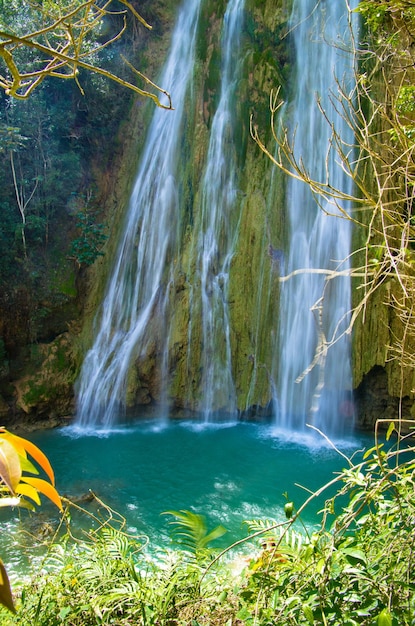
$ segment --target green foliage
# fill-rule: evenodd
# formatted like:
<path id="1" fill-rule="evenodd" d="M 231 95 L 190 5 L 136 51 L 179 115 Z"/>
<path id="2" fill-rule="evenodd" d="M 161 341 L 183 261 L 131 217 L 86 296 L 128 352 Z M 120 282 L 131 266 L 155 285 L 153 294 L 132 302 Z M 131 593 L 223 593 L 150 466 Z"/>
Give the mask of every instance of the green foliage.
<path id="1" fill-rule="evenodd" d="M 221 525 L 208 532 L 205 518 L 198 514 L 188 511 L 183 511 L 168 511 L 164 514 L 171 515 L 175 518 L 169 522 L 172 529 L 171 535 L 174 542 L 177 546 L 193 555 L 197 561 L 201 562 L 210 556 L 211 552 L 209 545 L 214 540 L 220 538 L 228 531 Z"/>
<path id="2" fill-rule="evenodd" d="M 415 112 L 415 86 L 413 85 L 402 86 L 399 91 L 396 104 L 398 112 L 402 114 L 409 114 Z"/>
<path id="3" fill-rule="evenodd" d="M 43 564 L 44 575 L 33 579 L 22 591 L 17 614 L 9 621 L 5 613 L 2 624 L 53 626 L 68 624 L 72 626 L 109 625 L 162 626 L 277 626 L 305 626 L 321 624 L 333 626 L 412 626 L 415 609 L 415 556 L 413 550 L 415 454 L 415 448 L 400 436 L 400 423 L 384 423 L 387 428 L 384 445 L 380 443 L 377 434 L 375 444 L 358 463 L 348 462 L 348 466 L 331 482 L 319 489 L 318 494 L 337 483 L 337 493 L 326 501 L 322 514 L 321 526 L 311 532 L 297 530 L 299 516 L 307 503 L 297 510 L 290 521 L 255 520 L 248 522 L 250 559 L 242 556 L 235 558 L 246 564 L 241 573 L 234 573 L 232 563 L 213 554 L 209 542 L 222 534 L 222 528 L 208 532 L 203 518 L 189 511 L 171 511 L 173 538 L 179 550 L 160 549 L 151 559 L 145 552 L 145 539 L 126 536 L 120 528 L 111 528 L 107 521 L 98 529 L 90 532 L 83 541 L 72 541 L 70 534 L 52 547 Z M 253 538 L 260 538 L 260 549 L 253 547 Z M 197 554 L 203 554 L 203 559 L 192 558 Z"/>
<path id="4" fill-rule="evenodd" d="M 20 606 L 12 624 L 43 626 L 56 626 L 62 623 L 83 626 L 115 624 L 121 626 L 128 624 L 154 626 L 179 624 L 178 615 L 190 606 L 202 604 L 203 600 L 200 593 L 201 570 L 192 563 L 180 552 L 163 551 L 158 554 L 156 560 L 148 558 L 144 552 L 147 539 L 127 536 L 120 527 L 114 528 L 105 523 L 98 529 L 90 532 L 84 541 L 74 543 L 69 534 L 59 540 L 59 544 L 53 545 L 43 564 L 44 576 L 33 581 L 22 590 Z M 203 594 L 208 596 L 207 603 L 220 595 L 221 583 L 216 574 L 205 585 Z"/>
<path id="5" fill-rule="evenodd" d="M 70 251 L 71 255 L 79 265 L 92 265 L 98 256 L 104 255 L 101 249 L 107 238 L 104 225 L 95 221 L 96 214 L 85 210 L 78 212 L 76 225 L 80 233 L 79 237 L 73 240 Z"/>
<path id="6" fill-rule="evenodd" d="M 415 8 L 412 0 L 362 0 L 359 4 L 356 10 L 362 15 L 367 26 L 375 35 L 386 36 L 390 43 L 393 43 L 395 38 L 391 26 L 392 20 L 399 20 L 410 28 L 415 18 Z"/>
<path id="7" fill-rule="evenodd" d="M 128 92 L 117 93 L 117 88 L 97 92 L 92 84 L 92 76 L 84 78 L 83 85 L 89 97 L 83 99 L 75 85 L 67 82 L 44 84 L 31 97 L 29 101 L 12 101 L 0 93 L 0 187 L 2 191 L 0 201 L 0 244 L 2 252 L 0 259 L 0 315 L 14 322 L 8 324 L 4 337 L 6 347 L 23 345 L 55 336 L 76 312 L 72 304 L 77 295 L 75 279 L 78 268 L 71 259 L 71 245 L 74 238 L 79 238 L 80 256 L 89 263 L 99 247 L 97 239 L 103 240 L 104 231 L 98 232 L 95 241 L 82 240 L 82 232 L 76 233 L 76 215 L 85 204 L 85 198 L 93 192 L 96 204 L 88 205 L 88 213 L 94 214 L 98 203 L 103 204 L 99 186 L 117 155 L 117 137 L 119 125 L 126 116 L 130 102 Z M 10 157 L 13 154 L 18 187 L 25 201 L 30 198 L 25 210 L 26 219 L 25 230 L 26 256 L 22 245 L 22 219 L 16 199 Z M 47 305 L 49 314 L 40 318 L 39 311 Z M 115 139 L 109 142 L 108 135 Z"/>
<path id="8" fill-rule="evenodd" d="M 388 11 L 388 7 L 386 3 L 382 0 L 370 0 L 368 1 L 364 1 L 359 3 L 357 10 L 363 17 L 367 25 L 371 30 L 376 32 L 380 27 L 384 25 L 385 21 Z"/>
<path id="9" fill-rule="evenodd" d="M 28 138 L 21 135 L 20 133 L 20 129 L 14 126 L 0 125 L 0 153 L 2 152 L 15 151 L 20 147 L 24 146 L 24 143 Z"/>

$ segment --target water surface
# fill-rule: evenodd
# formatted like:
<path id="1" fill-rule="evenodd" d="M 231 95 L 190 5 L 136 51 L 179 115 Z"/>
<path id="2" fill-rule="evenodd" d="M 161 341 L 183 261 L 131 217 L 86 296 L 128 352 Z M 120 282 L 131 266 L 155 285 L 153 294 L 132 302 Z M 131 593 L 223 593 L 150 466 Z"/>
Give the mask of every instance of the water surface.
<path id="1" fill-rule="evenodd" d="M 31 438 L 48 456 L 55 470 L 58 491 L 71 497 L 78 498 L 90 490 L 126 518 L 129 532 L 149 535 L 152 544 L 166 541 L 169 519 L 160 514 L 168 510 L 191 510 L 206 516 L 209 526 L 222 524 L 230 531 L 221 542 L 227 543 L 246 534 L 245 520 L 260 518 L 284 519 L 285 492 L 298 508 L 309 494 L 303 489 L 316 490 L 346 465 L 345 460 L 320 436 L 313 432 L 300 435 L 276 430 L 274 426 L 243 423 L 206 425 L 196 422 L 168 422 L 155 420 L 141 422 L 110 431 L 82 431 L 71 428 L 35 433 Z M 351 437 L 335 443 L 343 452 L 350 455 L 363 444 L 358 438 Z M 308 508 L 303 519 L 309 525 L 317 522 L 317 512 L 323 503 L 322 498 Z"/>

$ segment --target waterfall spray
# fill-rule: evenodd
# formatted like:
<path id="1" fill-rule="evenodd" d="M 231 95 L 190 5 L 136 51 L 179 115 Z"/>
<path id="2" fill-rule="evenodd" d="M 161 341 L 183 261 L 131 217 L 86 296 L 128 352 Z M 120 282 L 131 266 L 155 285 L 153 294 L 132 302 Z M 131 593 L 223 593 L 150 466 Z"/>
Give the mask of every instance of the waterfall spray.
<path id="1" fill-rule="evenodd" d="M 318 271 L 322 269 L 347 271 L 351 242 L 351 223 L 341 215 L 337 207 L 329 202 L 325 207 L 319 208 L 308 186 L 295 179 L 290 179 L 287 192 L 289 239 L 285 270 L 288 275 L 301 269 L 307 271 L 294 276 L 282 284 L 278 358 L 277 411 L 279 424 L 288 428 L 302 429 L 307 421 L 313 423 L 327 432 L 338 432 L 351 410 L 350 395 L 351 384 L 350 341 L 343 333 L 347 326 L 351 302 L 350 276 L 345 276 L 329 281 Z M 353 59 L 349 49 L 350 25 L 346 2 L 320 2 L 316 5 L 315 0 L 298 0 L 294 3 L 291 25 L 296 54 L 296 77 L 290 124 L 295 141 L 295 157 L 303 162 L 312 179 L 325 180 L 328 173 L 333 188 L 342 189 L 346 194 L 351 188 L 351 181 L 342 170 L 337 153 L 331 144 L 331 121 L 345 144 L 353 145 L 353 134 L 336 106 L 336 95 L 339 85 L 353 84 Z"/>

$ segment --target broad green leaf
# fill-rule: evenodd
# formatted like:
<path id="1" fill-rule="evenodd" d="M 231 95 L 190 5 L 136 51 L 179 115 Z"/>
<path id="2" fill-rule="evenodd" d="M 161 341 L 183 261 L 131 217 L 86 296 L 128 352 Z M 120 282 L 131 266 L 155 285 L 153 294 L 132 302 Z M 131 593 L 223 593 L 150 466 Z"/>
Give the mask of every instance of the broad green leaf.
<path id="1" fill-rule="evenodd" d="M 298 595 L 294 595 L 287 598 L 286 603 L 287 607 L 291 607 L 296 605 L 297 604 L 301 604 L 302 600 L 300 596 Z"/>
<path id="2" fill-rule="evenodd" d="M 249 610 L 244 606 L 238 611 L 238 612 L 236 616 L 238 620 L 246 620 L 251 618 L 252 616 Z"/>
<path id="3" fill-rule="evenodd" d="M 63 622 L 70 613 L 72 609 L 70 608 L 72 607 L 63 607 L 60 611 L 58 615 L 59 619 Z"/>
<path id="4" fill-rule="evenodd" d="M 346 548 L 341 551 L 347 556 L 345 557 L 350 557 L 365 564 L 367 563 L 367 559 L 365 553 L 361 550 L 357 548 Z"/>
<path id="5" fill-rule="evenodd" d="M 21 467 L 18 453 L 11 443 L 3 438 L 1 434 L 0 441 L 0 477 L 12 493 L 15 493 L 15 490 L 21 478 Z"/>
<path id="6" fill-rule="evenodd" d="M 306 605 L 303 605 L 302 609 L 306 618 L 310 624 L 314 624 L 314 615 L 312 610 L 310 606 Z"/>
<path id="7" fill-rule="evenodd" d="M 392 617 L 390 613 L 387 609 L 383 609 L 377 618 L 377 626 L 392 626 L 393 620 L 392 622 Z"/>
<path id="8" fill-rule="evenodd" d="M 7 574 L 6 570 L 2 561 L 0 559 L 0 603 L 12 612 L 16 613 L 15 609 L 9 580 Z"/>
<path id="9" fill-rule="evenodd" d="M 49 498 L 61 511 L 63 510 L 62 503 L 59 495 L 55 488 L 51 484 L 44 480 L 39 478 L 25 476 L 21 478 L 23 482 L 33 486 L 38 491 Z"/>

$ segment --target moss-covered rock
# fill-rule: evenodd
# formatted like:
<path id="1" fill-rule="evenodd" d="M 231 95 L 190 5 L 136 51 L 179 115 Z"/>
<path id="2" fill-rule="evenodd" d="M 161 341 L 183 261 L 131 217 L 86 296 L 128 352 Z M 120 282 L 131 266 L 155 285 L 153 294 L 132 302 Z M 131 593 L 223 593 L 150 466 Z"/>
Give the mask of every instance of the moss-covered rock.
<path id="1" fill-rule="evenodd" d="M 73 395 L 72 391 L 76 372 L 73 356 L 72 337 L 68 333 L 58 336 L 51 344 L 36 344 L 32 346 L 32 355 L 29 366 L 32 371 L 19 380 L 14 382 L 16 394 L 16 407 L 28 415 L 33 414 L 38 417 L 43 415 L 67 415 L 73 412 Z"/>

